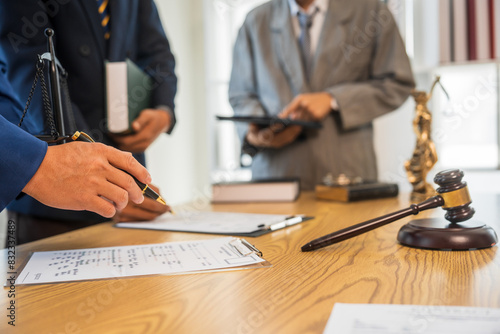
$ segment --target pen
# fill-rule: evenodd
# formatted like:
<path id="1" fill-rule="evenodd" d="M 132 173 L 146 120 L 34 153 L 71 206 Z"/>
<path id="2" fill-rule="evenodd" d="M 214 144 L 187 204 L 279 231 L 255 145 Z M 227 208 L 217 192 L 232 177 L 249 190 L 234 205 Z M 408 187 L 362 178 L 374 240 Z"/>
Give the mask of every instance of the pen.
<path id="1" fill-rule="evenodd" d="M 285 227 L 294 225 L 303 221 L 303 216 L 292 216 L 287 218 L 283 221 L 278 223 L 268 225 L 264 225 L 264 224 L 258 226 L 262 229 L 274 231 Z"/>
<path id="2" fill-rule="evenodd" d="M 163 198 L 150 187 L 146 184 L 143 183 L 136 179 L 133 175 L 126 171 L 121 169 L 124 172 L 131 176 L 139 187 L 142 189 L 142 193 L 146 196 L 164 205 L 166 205 L 166 203 Z"/>
<path id="3" fill-rule="evenodd" d="M 163 198 L 152 189 L 148 185 L 143 183 L 136 179 L 133 175 L 128 172 L 124 170 L 120 169 L 121 170 L 131 176 L 139 187 L 141 188 L 143 194 L 148 197 L 164 205 L 166 205 L 166 203 Z M 71 139 L 75 141 L 95 142 L 90 136 L 83 132 L 77 131 L 72 135 Z"/>

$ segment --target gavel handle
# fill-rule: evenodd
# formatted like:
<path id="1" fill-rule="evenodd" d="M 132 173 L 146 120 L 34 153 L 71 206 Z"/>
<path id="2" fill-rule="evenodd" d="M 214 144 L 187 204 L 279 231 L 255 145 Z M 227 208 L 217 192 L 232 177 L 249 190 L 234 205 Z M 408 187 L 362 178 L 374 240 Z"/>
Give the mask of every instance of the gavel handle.
<path id="1" fill-rule="evenodd" d="M 434 196 L 418 204 L 413 204 L 409 207 L 386 215 L 363 222 L 346 228 L 332 233 L 316 239 L 302 246 L 301 250 L 305 252 L 314 250 L 342 241 L 359 235 L 395 221 L 413 214 L 415 215 L 422 211 L 444 205 L 444 199 L 440 196 Z"/>

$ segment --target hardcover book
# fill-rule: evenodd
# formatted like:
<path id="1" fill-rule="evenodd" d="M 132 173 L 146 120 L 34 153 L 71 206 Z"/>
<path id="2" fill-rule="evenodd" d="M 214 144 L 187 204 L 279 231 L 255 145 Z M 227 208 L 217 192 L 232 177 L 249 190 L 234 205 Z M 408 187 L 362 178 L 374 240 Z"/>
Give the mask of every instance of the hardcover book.
<path id="1" fill-rule="evenodd" d="M 315 190 L 316 198 L 321 199 L 346 202 L 392 197 L 397 196 L 399 191 L 398 185 L 394 183 L 374 182 L 365 183 L 346 185 L 333 185 L 317 184 Z"/>
<path id="2" fill-rule="evenodd" d="M 131 124 L 138 116 L 142 110 L 151 107 L 151 96 L 152 78 L 130 60 L 128 59 L 123 62 L 106 62 L 106 90 L 107 128 L 112 133 L 126 133 L 131 131 Z"/>
<path id="3" fill-rule="evenodd" d="M 212 203 L 230 203 L 253 202 L 291 202 L 296 200 L 300 193 L 300 180 L 297 178 L 293 178 L 289 179 L 270 179 L 254 180 L 246 182 L 231 182 L 217 183 L 212 185 Z"/>

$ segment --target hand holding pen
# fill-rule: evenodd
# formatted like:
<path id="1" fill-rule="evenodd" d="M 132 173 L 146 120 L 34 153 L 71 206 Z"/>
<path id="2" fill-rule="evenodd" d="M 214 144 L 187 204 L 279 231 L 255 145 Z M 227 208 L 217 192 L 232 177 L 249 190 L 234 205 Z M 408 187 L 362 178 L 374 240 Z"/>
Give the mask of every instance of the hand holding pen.
<path id="1" fill-rule="evenodd" d="M 172 212 L 171 208 L 166 203 L 162 197 L 158 194 L 159 190 L 155 186 L 149 185 L 140 181 L 129 172 L 121 168 L 122 171 L 133 177 L 135 182 L 146 197 L 144 202 L 139 205 L 132 202 L 130 203 L 115 216 L 115 220 L 122 221 L 130 221 L 151 220 L 166 212 Z M 70 138 L 76 141 L 94 142 L 92 138 L 83 132 L 77 132 Z"/>
<path id="2" fill-rule="evenodd" d="M 116 169 L 125 168 L 136 176 L 140 180 L 147 183 L 151 182 L 151 177 L 146 169 L 128 154 L 111 147 L 99 143 L 93 144 L 78 142 L 72 142 L 67 144 L 49 146 L 45 155 L 37 171 L 22 191 L 46 205 L 60 209 L 73 210 L 84 210 L 91 211 L 108 218 L 112 217 L 130 203 L 141 203 L 145 200 L 142 192 L 134 183 L 130 182 L 130 177 Z"/>

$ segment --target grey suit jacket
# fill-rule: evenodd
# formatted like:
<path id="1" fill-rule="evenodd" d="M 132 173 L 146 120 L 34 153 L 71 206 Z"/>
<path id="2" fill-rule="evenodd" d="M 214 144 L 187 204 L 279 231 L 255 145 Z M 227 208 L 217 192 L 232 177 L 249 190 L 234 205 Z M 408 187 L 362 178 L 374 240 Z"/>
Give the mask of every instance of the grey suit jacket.
<path id="1" fill-rule="evenodd" d="M 376 161 L 374 150 L 372 121 L 377 117 L 396 109 L 407 99 L 414 84 L 410 63 L 393 17 L 385 5 L 380 0 L 330 0 L 315 56 L 310 82 L 305 79 L 298 44 L 293 31 L 287 0 L 273 0 L 252 10 L 247 16 L 239 32 L 234 46 L 233 65 L 229 87 L 229 101 L 236 115 L 251 115 L 278 114 L 297 94 L 324 91 L 335 97 L 341 110 L 326 117 L 321 130 L 305 130 L 306 139 L 296 141 L 280 149 L 265 149 L 256 155 L 252 163 L 252 178 L 283 177 L 300 176 L 302 189 L 313 189 L 329 171 L 335 175 L 341 173 L 373 180 L 377 178 Z M 242 141 L 247 131 L 247 126 L 238 124 L 238 132 Z"/>

